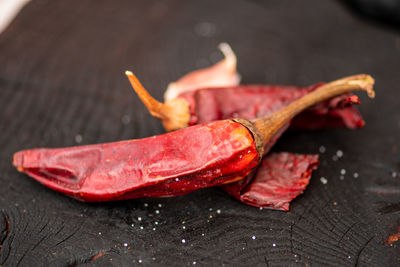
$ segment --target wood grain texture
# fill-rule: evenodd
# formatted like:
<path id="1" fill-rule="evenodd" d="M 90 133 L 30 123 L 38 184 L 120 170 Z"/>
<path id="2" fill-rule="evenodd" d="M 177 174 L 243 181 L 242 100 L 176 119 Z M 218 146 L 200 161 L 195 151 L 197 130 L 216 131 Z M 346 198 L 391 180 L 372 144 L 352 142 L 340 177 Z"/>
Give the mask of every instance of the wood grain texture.
<path id="1" fill-rule="evenodd" d="M 400 221 L 400 118 L 399 101 L 400 33 L 360 20 L 335 1 L 155 1 L 101 0 L 63 1 L 35 0 L 28 4 L 0 37 L 0 147 L 0 266 L 129 266 L 142 264 L 146 266 L 193 265 L 316 266 L 395 266 L 400 264 L 400 243 L 386 244 L 387 236 L 397 232 Z M 305 193 L 294 201 L 289 212 L 262 210 L 241 204 L 217 188 L 202 190 L 183 197 L 124 201 L 112 203 L 84 204 L 47 189 L 11 167 L 12 154 L 17 150 L 36 147 L 59 147 L 75 145 L 77 134 L 83 138 L 81 144 L 87 144 L 150 136 L 163 132 L 161 124 L 150 116 L 132 91 L 123 71 L 127 69 L 133 70 L 155 97 L 160 99 L 167 84 L 189 71 L 212 63 L 221 58 L 216 48 L 221 41 L 229 42 L 239 57 L 239 69 L 245 83 L 259 83 L 307 85 L 358 73 L 368 73 L 376 78 L 377 98 L 372 102 L 363 95 L 360 109 L 367 123 L 365 128 L 355 131 L 341 129 L 303 133 L 286 133 L 273 150 L 316 154 L 321 144 L 327 148 L 321 156 L 321 164 Z M 345 155 L 335 161 L 331 159 L 339 149 Z M 347 170 L 344 179 L 340 179 L 340 169 Z M 327 177 L 327 185 L 320 182 L 320 176 Z"/>

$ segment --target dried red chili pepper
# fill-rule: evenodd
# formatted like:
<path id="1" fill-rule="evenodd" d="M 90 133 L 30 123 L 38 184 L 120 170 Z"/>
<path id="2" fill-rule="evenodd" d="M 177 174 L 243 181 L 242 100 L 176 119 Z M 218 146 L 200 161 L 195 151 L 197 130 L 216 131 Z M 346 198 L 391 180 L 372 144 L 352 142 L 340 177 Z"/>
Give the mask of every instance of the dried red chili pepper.
<path id="1" fill-rule="evenodd" d="M 304 95 L 318 88 L 322 83 L 307 87 L 286 86 L 278 85 L 239 85 L 240 77 L 236 69 L 237 58 L 228 44 L 224 43 L 219 46 L 225 56 L 223 60 L 210 67 L 191 72 L 185 75 L 177 81 L 169 84 L 165 94 L 165 104 L 153 100 L 147 92 L 136 91 L 153 116 L 162 120 L 165 128 L 169 131 L 178 129 L 193 125 L 215 120 L 229 119 L 237 117 L 244 118 L 249 120 L 269 115 Z M 291 129 L 320 129 L 336 127 L 347 127 L 352 129 L 361 128 L 365 124 L 358 110 L 351 104 L 359 104 L 359 98 L 355 95 L 347 94 L 330 99 L 306 110 L 296 117 L 291 124 Z"/>
<path id="2" fill-rule="evenodd" d="M 281 129 L 296 115 L 306 108 L 334 96 L 356 90 L 365 90 L 370 97 L 374 97 L 373 80 L 369 75 L 359 75 L 338 80 L 325 85 L 295 101 L 286 107 L 268 116 L 258 119 L 254 123 L 243 119 L 215 121 L 187 128 L 166 134 L 143 139 L 77 147 L 53 149 L 35 149 L 18 152 L 14 155 L 13 164 L 19 171 L 24 172 L 48 187 L 84 201 L 103 201 L 152 196 L 172 196 L 184 194 L 201 188 L 231 183 L 244 178 L 256 167 L 263 154 L 264 148 L 277 132 Z M 130 78 L 136 87 L 141 87 L 139 81 L 132 74 Z"/>

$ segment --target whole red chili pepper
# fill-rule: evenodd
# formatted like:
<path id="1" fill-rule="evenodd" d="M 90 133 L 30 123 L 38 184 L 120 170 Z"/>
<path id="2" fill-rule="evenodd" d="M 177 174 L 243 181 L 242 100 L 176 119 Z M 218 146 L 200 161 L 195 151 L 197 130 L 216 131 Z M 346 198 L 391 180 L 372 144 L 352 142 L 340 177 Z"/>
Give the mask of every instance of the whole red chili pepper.
<path id="1" fill-rule="evenodd" d="M 26 173 L 48 187 L 83 201 L 103 201 L 144 197 L 169 196 L 182 195 L 201 188 L 230 183 L 243 179 L 257 166 L 263 154 L 264 147 L 279 130 L 301 111 L 317 103 L 335 96 L 355 90 L 365 90 L 370 97 L 374 97 L 372 76 L 364 75 L 357 75 L 329 83 L 293 102 L 286 107 L 268 116 L 258 119 L 254 123 L 243 119 L 215 121 L 198 125 L 162 135 L 136 140 L 68 148 L 50 149 L 35 149 L 18 152 L 14 155 L 13 164 L 20 171 Z M 127 72 L 135 86 L 142 87 L 132 73 Z"/>
<path id="2" fill-rule="evenodd" d="M 170 83 L 165 93 L 165 103 L 160 103 L 152 99 L 149 94 L 140 88 L 135 89 L 139 96 L 152 114 L 156 117 L 161 119 L 166 130 L 170 131 L 193 125 L 215 120 L 229 119 L 238 117 L 250 120 L 268 115 L 324 84 L 322 83 L 307 87 L 286 86 L 278 85 L 239 85 L 240 77 L 236 69 L 237 58 L 228 44 L 223 43 L 218 46 L 225 56 L 223 60 L 210 67 L 190 72 L 175 82 Z M 352 129 L 361 128 L 365 124 L 358 110 L 351 104 L 359 104 L 358 96 L 349 94 L 332 98 L 306 110 L 294 118 L 290 125 L 292 129 L 320 129 L 336 127 L 347 127 Z"/>

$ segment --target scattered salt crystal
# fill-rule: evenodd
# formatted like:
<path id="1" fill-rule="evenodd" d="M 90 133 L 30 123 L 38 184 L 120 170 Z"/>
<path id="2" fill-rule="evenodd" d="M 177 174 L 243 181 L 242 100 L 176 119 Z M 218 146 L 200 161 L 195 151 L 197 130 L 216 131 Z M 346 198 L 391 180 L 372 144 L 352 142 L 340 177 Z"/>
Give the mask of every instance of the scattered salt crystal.
<path id="1" fill-rule="evenodd" d="M 124 243 L 124 246 L 127 247 L 129 245 L 126 243 Z"/>
<path id="2" fill-rule="evenodd" d="M 134 224 L 132 222 L 131 227 L 134 227 Z"/>
<path id="3" fill-rule="evenodd" d="M 142 218 L 140 217 L 136 218 L 139 220 L 137 221 L 142 221 Z"/>
<path id="4" fill-rule="evenodd" d="M 186 243 L 186 240 L 184 239 L 182 239 L 182 243 Z"/>
<path id="5" fill-rule="evenodd" d="M 195 261 L 193 261 L 193 265 L 196 265 L 198 263 Z"/>
<path id="6" fill-rule="evenodd" d="M 344 180 L 344 176 L 341 175 L 339 178 L 340 180 Z"/>
<path id="7" fill-rule="evenodd" d="M 185 225 L 184 227 L 183 225 L 182 229 L 186 229 Z"/>
<path id="8" fill-rule="evenodd" d="M 205 236 L 204 232 L 203 234 L 202 232 L 202 236 Z"/>
<path id="9" fill-rule="evenodd" d="M 321 153 L 325 153 L 326 151 L 326 147 L 324 146 L 320 146 L 319 149 L 320 154 Z"/>
<path id="10" fill-rule="evenodd" d="M 392 176 L 394 179 L 397 175 L 397 173 L 396 172 L 392 172 Z"/>
<path id="11" fill-rule="evenodd" d="M 338 158 L 335 154 L 332 158 L 333 161 L 337 161 L 338 159 Z"/>
<path id="12" fill-rule="evenodd" d="M 160 209 L 162 206 L 162 204 L 159 203 L 158 206 Z"/>
<path id="13" fill-rule="evenodd" d="M 156 231 L 156 228 L 152 228 L 153 231 Z"/>
<path id="14" fill-rule="evenodd" d="M 274 243 L 271 245 L 274 247 L 276 247 L 276 244 Z"/>
<path id="15" fill-rule="evenodd" d="M 263 207 L 259 207 L 259 210 L 263 210 Z"/>
<path id="16" fill-rule="evenodd" d="M 157 220 L 154 224 L 157 225 L 159 224 Z"/>
<path id="17" fill-rule="evenodd" d="M 140 226 L 140 229 L 143 230 L 145 228 L 142 226 Z"/>
<path id="18" fill-rule="evenodd" d="M 209 207 L 209 211 L 212 211 L 214 209 L 210 208 Z"/>
<path id="19" fill-rule="evenodd" d="M 100 232 L 97 234 L 102 235 L 102 233 Z"/>
<path id="20" fill-rule="evenodd" d="M 138 263 L 142 263 L 142 260 L 140 259 L 139 258 Z"/>
<path id="21" fill-rule="evenodd" d="M 255 240 L 256 238 L 256 236 L 252 236 L 252 239 Z"/>
<path id="22" fill-rule="evenodd" d="M 345 175 L 346 174 L 346 170 L 345 169 L 341 169 L 340 173 L 343 175 Z"/>
<path id="23" fill-rule="evenodd" d="M 179 180 L 179 178 L 177 178 L 174 180 L 178 182 Z"/>
<path id="24" fill-rule="evenodd" d="M 359 175 L 356 171 L 353 175 L 354 178 L 358 178 L 359 176 Z"/>
<path id="25" fill-rule="evenodd" d="M 155 210 L 155 213 L 158 214 L 161 212 L 159 210 Z"/>
<path id="26" fill-rule="evenodd" d="M 336 153 L 336 156 L 339 158 L 341 158 L 344 154 L 342 150 L 338 150 Z"/>
<path id="27" fill-rule="evenodd" d="M 74 139 L 75 139 L 76 144 L 77 143 L 81 143 L 83 139 L 82 135 L 78 134 L 77 134 Z"/>
<path id="28" fill-rule="evenodd" d="M 144 207 L 148 207 L 148 203 L 144 203 Z"/>
<path id="29" fill-rule="evenodd" d="M 217 214 L 221 214 L 221 210 L 219 208 L 217 211 Z"/>
<path id="30" fill-rule="evenodd" d="M 326 184 L 327 184 L 328 180 L 324 177 L 321 177 L 320 179 L 321 183 Z"/>

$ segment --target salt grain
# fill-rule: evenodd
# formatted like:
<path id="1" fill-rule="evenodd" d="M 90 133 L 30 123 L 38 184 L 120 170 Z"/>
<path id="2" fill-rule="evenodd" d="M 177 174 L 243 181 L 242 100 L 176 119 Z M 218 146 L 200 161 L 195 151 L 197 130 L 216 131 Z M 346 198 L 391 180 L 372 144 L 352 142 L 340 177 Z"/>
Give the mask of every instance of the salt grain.
<path id="1" fill-rule="evenodd" d="M 276 244 L 274 243 L 271 245 L 274 247 L 276 247 Z"/>
<path id="2" fill-rule="evenodd" d="M 142 221 L 142 218 L 140 217 L 136 218 L 139 220 L 137 221 Z"/>
<path id="3" fill-rule="evenodd" d="M 74 139 L 75 139 L 76 144 L 77 143 L 81 143 L 83 139 L 82 135 L 78 134 L 77 134 Z"/>
<path id="4" fill-rule="evenodd" d="M 252 236 L 252 239 L 255 240 L 256 238 L 256 236 Z"/>
<path id="5" fill-rule="evenodd" d="M 195 261 L 193 261 L 193 265 L 196 265 L 198 263 Z"/>
<path id="6" fill-rule="evenodd" d="M 155 213 L 158 214 L 161 212 L 158 210 L 156 210 Z"/>
<path id="7" fill-rule="evenodd" d="M 184 239 L 182 239 L 182 243 L 186 243 L 186 240 Z"/>
<path id="8" fill-rule="evenodd" d="M 321 177 L 320 179 L 321 183 L 326 184 L 327 184 L 328 180 L 324 177 Z"/>
<path id="9" fill-rule="evenodd" d="M 326 150 L 325 146 L 320 146 L 319 149 L 320 154 L 321 153 L 325 153 L 326 151 Z"/>
<path id="10" fill-rule="evenodd" d="M 359 176 L 359 175 L 356 171 L 353 175 L 354 178 L 358 178 Z"/>
<path id="11" fill-rule="evenodd" d="M 221 214 L 221 210 L 219 208 L 217 211 L 217 214 Z"/>
<path id="12" fill-rule="evenodd" d="M 344 154 L 342 150 L 338 150 L 336 153 L 336 156 L 339 158 L 343 157 Z"/>
<path id="13" fill-rule="evenodd" d="M 338 158 L 335 154 L 332 158 L 333 161 L 337 161 L 338 159 Z"/>
<path id="14" fill-rule="evenodd" d="M 392 172 L 392 176 L 394 179 L 397 175 L 397 173 L 396 172 Z"/>
<path id="15" fill-rule="evenodd" d="M 139 258 L 138 263 L 142 263 L 142 260 L 140 259 Z"/>
<path id="16" fill-rule="evenodd" d="M 341 175 L 339 178 L 340 180 L 344 180 L 344 176 Z"/>
<path id="17" fill-rule="evenodd" d="M 124 246 L 127 247 L 129 245 L 126 243 L 124 243 Z"/>
<path id="18" fill-rule="evenodd" d="M 346 170 L 345 169 L 341 169 L 340 173 L 341 175 L 345 175 L 346 174 Z"/>

